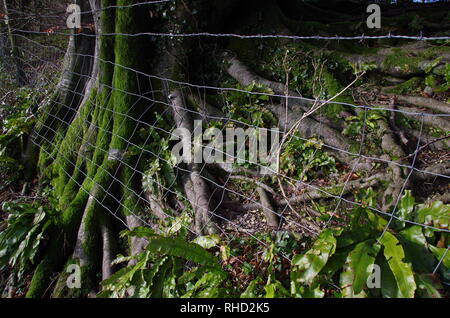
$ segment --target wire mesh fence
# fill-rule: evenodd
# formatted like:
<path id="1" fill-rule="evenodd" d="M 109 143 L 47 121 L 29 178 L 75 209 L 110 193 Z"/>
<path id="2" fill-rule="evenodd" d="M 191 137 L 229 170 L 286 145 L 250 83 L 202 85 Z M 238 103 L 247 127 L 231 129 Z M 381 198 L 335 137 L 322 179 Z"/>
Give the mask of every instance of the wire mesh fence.
<path id="1" fill-rule="evenodd" d="M 380 238 L 389 230 L 393 222 L 400 222 L 447 234 L 450 229 L 403 218 L 399 205 L 410 184 L 412 176 L 420 176 L 420 180 L 442 180 L 446 184 L 450 178 L 448 162 L 428 165 L 418 160 L 422 149 L 440 140 L 429 140 L 424 135 L 424 126 L 431 120 L 448 121 L 450 114 L 422 109 L 418 111 L 393 107 L 390 103 L 375 105 L 361 101 L 357 103 L 339 102 L 335 98 L 305 97 L 283 84 L 280 90 L 260 87 L 250 89 L 246 86 L 222 87 L 178 80 L 156 73 L 152 74 L 107 60 L 92 52 L 79 52 L 69 47 L 76 37 L 102 39 L 115 36 L 136 37 L 141 41 L 149 41 L 163 36 L 169 43 L 180 38 L 231 38 L 263 41 L 272 39 L 292 41 L 366 41 L 384 39 L 427 41 L 450 40 L 448 36 L 401 35 L 397 34 L 342 36 L 262 34 L 144 32 L 129 34 L 119 32 L 105 33 L 66 30 L 64 24 L 68 13 L 61 4 L 61 10 L 32 12 L 10 10 L 10 32 L 17 50 L 14 55 L 7 29 L 0 32 L 0 55 L 2 102 L 8 98 L 8 87 L 14 87 L 20 69 L 24 77 L 22 85 L 38 93 L 34 97 L 33 112 L 38 122 L 32 140 L 50 160 L 60 162 L 68 184 L 76 185 L 126 227 L 130 227 L 123 215 L 133 215 L 144 225 L 158 231 L 162 230 L 150 215 L 155 213 L 162 219 L 182 223 L 178 215 L 192 206 L 191 217 L 195 220 L 206 207 L 211 219 L 221 225 L 216 228 L 222 237 L 249 236 L 266 246 L 257 233 L 267 231 L 290 231 L 314 237 L 327 228 L 339 226 L 343 223 L 341 213 L 362 205 L 387 220 Z M 400 158 L 377 155 L 368 148 L 368 118 L 372 111 L 382 112 L 386 118 L 398 115 L 411 117 L 419 124 L 411 152 Z M 350 147 L 342 147 L 346 142 L 326 138 L 328 130 L 341 134 L 323 114 L 329 105 L 341 105 L 361 118 L 361 126 Z M 135 91 L 126 91 L 115 85 L 99 84 L 106 95 L 104 104 L 92 97 L 89 82 L 98 80 L 90 71 L 98 64 L 108 65 L 123 71 L 129 81 L 134 77 L 138 85 Z M 230 113 L 230 97 L 234 94 L 245 104 L 280 105 L 274 108 L 283 119 L 274 127 L 258 125 Z M 387 210 L 379 203 L 367 206 L 352 195 L 357 189 L 374 187 L 387 182 L 402 183 Z M 311 144 L 312 152 L 299 174 L 292 174 L 283 165 L 283 153 L 288 145 L 294 142 Z M 181 139 L 178 130 L 188 117 L 194 119 L 196 126 L 191 128 L 187 137 L 194 151 L 192 157 L 184 161 L 174 159 L 171 147 Z M 306 177 L 315 155 L 325 151 L 332 158 L 333 172 L 327 178 L 317 177 L 311 180 Z M 278 137 L 269 143 L 267 160 L 254 160 L 249 153 L 250 144 L 259 138 Z M 202 198 L 179 188 L 178 179 L 186 178 L 207 186 L 209 196 Z M 308 203 L 321 198 L 330 202 L 326 216 L 319 221 L 305 221 L 304 214 L 318 214 Z M 129 6 L 113 6 L 80 12 L 89 15 L 107 10 L 153 5 L 171 2 L 170 0 L 139 2 Z M 226 150 L 221 138 L 237 128 L 244 130 L 244 141 L 236 144 L 235 135 L 228 141 L 232 146 Z M 108 101 L 117 94 L 125 95 L 124 100 L 132 101 L 125 110 L 108 107 Z M 54 149 L 50 145 L 71 135 L 71 142 L 83 146 Z M 202 221 L 200 227 L 184 225 L 193 237 L 201 236 L 210 224 Z M 402 180 L 389 179 L 388 169 L 403 169 L 407 172 Z M 288 119 L 287 111 L 297 108 L 303 110 L 297 119 Z M 75 71 L 63 64 L 75 57 L 79 66 Z M 78 79 L 68 87 L 60 80 L 67 75 Z M 104 173 L 110 181 L 100 184 L 95 176 Z M 106 167 L 99 159 L 104 156 L 115 164 Z M 205 129 L 220 139 L 202 138 Z M 133 129 L 125 135 L 118 134 L 129 124 Z M 439 268 L 449 249 L 449 245 L 433 272 Z M 214 95 L 215 107 L 211 106 L 206 95 Z M 368 174 L 360 173 L 368 167 L 379 167 Z M 226 55 L 227 63 L 234 65 L 239 62 Z M 103 145 L 113 139 L 118 148 Z M 89 131 L 95 131 L 98 138 L 90 138 Z M 198 163 L 193 160 L 199 154 L 204 157 Z M 128 195 L 137 198 L 130 206 Z M 92 187 L 102 194 L 92 196 Z M 117 196 L 117 186 L 126 190 Z M 341 158 L 346 158 L 347 165 L 339 164 Z M 264 200 L 268 193 L 273 200 Z M 123 178 L 124 168 L 129 173 Z M 102 113 L 102 122 L 97 118 Z"/>

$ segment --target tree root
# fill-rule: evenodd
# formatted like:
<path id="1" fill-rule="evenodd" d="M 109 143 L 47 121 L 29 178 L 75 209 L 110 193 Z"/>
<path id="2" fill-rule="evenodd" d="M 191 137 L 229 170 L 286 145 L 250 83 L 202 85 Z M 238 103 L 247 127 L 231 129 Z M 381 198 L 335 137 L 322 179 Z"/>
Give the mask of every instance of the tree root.
<path id="1" fill-rule="evenodd" d="M 253 183 L 254 184 L 273 195 L 275 195 L 275 191 L 270 187 L 263 183 L 259 181 L 245 176 L 239 175 L 233 175 L 229 176 L 229 179 L 241 180 Z"/>
<path id="2" fill-rule="evenodd" d="M 445 162 L 443 163 L 439 163 L 430 165 L 423 169 L 420 169 L 423 171 L 414 171 L 414 177 L 419 181 L 433 181 L 441 175 L 442 176 L 449 176 L 450 174 L 450 164 L 449 162 Z"/>
<path id="3" fill-rule="evenodd" d="M 316 120 L 312 116 L 304 118 L 298 128 L 303 138 L 309 138 L 315 135 L 323 137 L 325 141 L 325 146 L 339 161 L 347 163 L 352 162 L 353 158 L 344 152 L 335 149 L 347 151 L 350 149 L 352 142 L 345 137 L 340 133 L 327 125 Z M 241 85 L 245 86 L 255 82 L 266 86 L 272 89 L 275 93 L 280 95 L 285 94 L 285 87 L 283 84 L 267 80 L 253 73 L 241 62 L 236 58 L 230 56 L 227 60 L 228 65 L 226 70 L 228 74 L 238 81 Z M 268 109 L 273 112 L 275 116 L 279 119 L 279 127 L 284 130 L 285 126 L 289 130 L 302 117 L 303 113 L 312 107 L 313 102 L 295 98 L 288 98 L 288 102 L 289 111 L 287 117 L 285 106 L 281 105 L 267 105 Z M 298 95 L 294 93 L 289 93 L 293 96 Z"/>
<path id="4" fill-rule="evenodd" d="M 414 105 L 420 107 L 424 107 L 429 109 L 437 113 L 444 114 L 450 114 L 450 104 L 443 102 L 438 101 L 432 98 L 414 96 L 396 95 L 397 100 L 405 103 Z"/>
<path id="5" fill-rule="evenodd" d="M 376 54 L 342 54 L 341 56 L 357 68 L 359 66 L 367 64 L 374 65 L 379 72 L 401 78 L 409 78 L 413 76 L 425 75 L 427 68 L 434 62 L 431 60 L 420 59 L 418 62 L 417 58 L 410 57 L 410 54 L 417 54 L 430 47 L 419 42 L 415 42 L 396 48 L 391 48 L 379 50 Z M 441 64 L 449 59 L 450 55 L 441 52 L 442 57 Z M 402 61 L 397 63 L 398 59 L 397 54 L 400 54 Z"/>
<path id="6" fill-rule="evenodd" d="M 116 255 L 117 247 L 114 238 L 112 229 L 112 225 L 110 217 L 111 216 L 104 214 L 100 221 L 100 227 L 102 243 L 103 247 L 102 260 L 102 280 L 109 278 L 114 272 L 114 267 L 112 263 Z"/>
<path id="7" fill-rule="evenodd" d="M 278 200 L 274 202 L 277 207 L 282 207 L 291 204 L 295 204 L 307 202 L 315 200 L 333 198 L 341 194 L 342 188 L 334 186 L 330 187 L 316 188 L 299 195 L 297 195 L 288 199 Z M 387 175 L 384 173 L 378 173 L 364 180 L 356 180 L 348 182 L 343 195 L 360 188 L 374 187 L 380 184 L 381 181 L 386 179 Z M 223 202 L 223 207 L 237 212 L 245 212 L 264 208 L 261 203 L 241 204 L 243 203 L 231 201 L 233 202 Z"/>
<path id="8" fill-rule="evenodd" d="M 260 197 L 261 204 L 263 212 L 265 216 L 268 226 L 274 229 L 278 228 L 279 224 L 278 218 L 275 213 L 273 208 L 272 203 L 266 191 L 262 187 L 258 186 L 256 189 Z"/>
<path id="9" fill-rule="evenodd" d="M 423 116 L 423 120 L 424 124 L 436 127 L 446 131 L 450 131 L 450 122 L 449 120 L 442 117 Z M 421 109 L 413 107 L 405 107 L 400 106 L 396 107 L 401 111 L 418 113 L 419 114 L 424 112 Z M 402 115 L 411 119 L 421 121 L 422 117 L 419 115 L 412 115 L 404 113 L 402 113 Z M 450 104 L 448 107 L 449 111 L 450 109 Z"/>
<path id="10" fill-rule="evenodd" d="M 184 190 L 188 199 L 191 203 L 195 213 L 195 229 L 198 234 L 203 234 L 206 229 L 207 234 L 217 233 L 218 229 L 211 213 L 210 203 L 211 195 L 205 180 L 201 177 L 200 173 L 201 169 L 198 164 L 191 162 L 186 164 L 188 168 L 191 172 L 190 175 L 185 177 L 183 182 Z M 188 112 L 181 92 L 177 90 L 173 90 L 168 96 L 172 109 L 173 117 L 177 127 L 181 129 L 185 129 L 193 134 L 194 129 L 192 120 Z M 195 143 L 199 141 L 194 141 Z"/>
<path id="11" fill-rule="evenodd" d="M 382 137 L 382 141 L 381 145 L 382 149 L 385 154 L 381 158 L 390 162 L 388 163 L 389 169 L 389 179 L 390 181 L 387 188 L 384 192 L 382 200 L 383 208 L 384 211 L 388 211 L 395 202 L 394 198 L 399 196 L 404 183 L 404 169 L 397 164 L 405 163 L 401 159 L 393 160 L 390 158 L 401 158 L 405 157 L 405 153 L 402 148 L 402 147 L 397 144 L 395 137 L 386 121 L 382 119 L 378 121 L 379 133 Z M 395 122 L 395 118 L 391 118 L 391 122 Z"/>

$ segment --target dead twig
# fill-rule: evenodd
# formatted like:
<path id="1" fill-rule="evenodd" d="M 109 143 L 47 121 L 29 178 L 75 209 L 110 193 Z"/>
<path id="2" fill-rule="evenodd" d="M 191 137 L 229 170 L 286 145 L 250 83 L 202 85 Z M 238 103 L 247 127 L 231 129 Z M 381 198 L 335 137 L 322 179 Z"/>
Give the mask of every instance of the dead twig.
<path id="1" fill-rule="evenodd" d="M 447 135 L 435 139 L 428 142 L 424 145 L 420 147 L 415 151 L 407 156 L 403 157 L 402 160 L 406 160 L 416 155 L 414 154 L 418 154 L 425 149 L 431 145 L 440 141 L 450 138 L 450 134 L 447 134 Z"/>

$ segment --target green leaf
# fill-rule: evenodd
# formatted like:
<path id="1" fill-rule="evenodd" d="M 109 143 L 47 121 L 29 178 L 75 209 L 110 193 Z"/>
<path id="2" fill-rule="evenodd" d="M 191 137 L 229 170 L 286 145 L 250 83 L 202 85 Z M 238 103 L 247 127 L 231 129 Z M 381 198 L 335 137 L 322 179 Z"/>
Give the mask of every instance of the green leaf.
<path id="1" fill-rule="evenodd" d="M 266 292 L 266 293 L 264 297 L 267 298 L 286 297 L 290 296 L 288 291 L 283 286 L 280 281 L 276 280 L 272 283 L 267 284 L 264 288 Z"/>
<path id="2" fill-rule="evenodd" d="M 139 298 L 146 298 L 151 296 L 151 288 L 153 285 L 154 281 L 154 277 L 158 274 L 161 267 L 168 261 L 168 257 L 163 257 L 153 263 L 150 270 L 144 270 L 142 274 L 142 276 L 143 280 L 142 285 L 137 285 L 136 287 L 135 296 Z"/>
<path id="3" fill-rule="evenodd" d="M 344 283 L 347 285 L 340 285 L 345 289 L 351 289 L 351 291 L 346 293 L 349 295 L 355 295 L 360 293 L 363 289 L 367 282 L 367 280 L 372 273 L 372 266 L 378 253 L 382 247 L 373 240 L 367 240 L 356 245 L 354 249 L 349 253 L 344 267 L 344 271 L 341 275 L 345 275 Z"/>
<path id="4" fill-rule="evenodd" d="M 204 275 L 199 279 L 191 290 L 185 294 L 180 297 L 183 298 L 190 298 L 195 297 L 195 293 L 198 292 L 198 297 L 210 297 L 209 293 L 213 290 L 209 290 L 206 294 L 199 292 L 202 288 L 206 286 L 208 290 L 209 289 L 213 289 L 217 287 L 224 281 L 227 276 L 226 272 L 222 270 L 218 270 L 214 269 L 216 270 L 212 270 Z"/>
<path id="5" fill-rule="evenodd" d="M 336 241 L 332 230 L 327 229 L 321 233 L 309 251 L 302 255 L 295 255 L 292 261 L 292 265 L 296 267 L 295 270 L 299 272 L 299 274 L 296 278 L 296 283 L 311 285 L 314 279 L 326 264 L 330 256 L 334 254 L 336 247 Z"/>
<path id="6" fill-rule="evenodd" d="M 439 262 L 442 258 L 442 263 L 445 267 L 450 268 L 450 253 L 449 251 L 448 253 L 446 248 L 440 248 L 430 245 L 429 248 L 435 256 Z M 444 256 L 445 254 L 445 258 Z"/>
<path id="7" fill-rule="evenodd" d="M 341 273 L 340 278 L 340 285 L 345 287 L 346 288 L 342 289 L 342 294 L 344 297 L 351 298 L 366 298 L 367 294 L 363 291 L 357 294 L 355 294 L 352 288 L 348 288 L 348 286 L 351 286 L 354 280 L 354 277 L 352 273 L 348 271 L 346 271 Z"/>
<path id="8" fill-rule="evenodd" d="M 450 219 L 450 205 L 444 204 L 440 201 L 436 201 L 429 204 L 423 205 L 419 205 L 416 215 L 415 221 L 419 223 L 432 226 L 438 228 L 445 229 L 449 229 Z M 430 229 L 426 229 L 425 232 L 428 237 L 432 236 L 434 230 Z"/>
<path id="9" fill-rule="evenodd" d="M 416 275 L 417 289 L 417 293 L 419 297 L 424 298 L 442 298 L 442 296 L 439 290 L 443 290 L 443 286 L 432 276 L 430 275 L 422 274 L 420 275 Z"/>
<path id="10" fill-rule="evenodd" d="M 400 235 L 399 239 L 404 249 L 407 261 L 412 263 L 415 271 L 418 271 L 426 273 L 432 272 L 435 261 L 433 255 L 429 252 L 428 248 L 428 244 L 422 230 L 422 227 L 418 226 L 411 226 L 404 230 L 399 233 Z"/>
<path id="11" fill-rule="evenodd" d="M 151 229 L 147 227 L 136 227 L 131 230 L 126 230 L 121 232 L 120 235 L 122 237 L 129 236 L 131 237 L 148 238 L 156 236 L 156 233 Z"/>
<path id="12" fill-rule="evenodd" d="M 5 202 L 2 206 L 2 210 L 9 214 L 7 221 L 7 226 L 0 234 L 0 269 L 10 266 L 20 282 L 25 272 L 34 261 L 34 258 L 38 251 L 47 229 L 52 224 L 51 211 L 43 207 L 30 204 L 20 204 L 12 202 Z"/>
<path id="13" fill-rule="evenodd" d="M 305 287 L 303 292 L 302 293 L 302 297 L 305 298 L 323 298 L 325 295 L 324 291 L 320 289 L 320 286 L 316 286 L 318 287 L 312 288 L 314 287 L 308 288 Z"/>
<path id="14" fill-rule="evenodd" d="M 162 294 L 163 298 L 179 298 L 179 296 L 177 292 L 176 277 L 173 273 L 166 277 L 165 277 L 163 285 L 163 292 Z"/>
<path id="15" fill-rule="evenodd" d="M 194 239 L 194 240 L 191 242 L 199 245 L 205 249 L 209 249 L 213 247 L 214 247 L 220 243 L 220 237 L 216 234 L 211 234 L 213 235 L 204 236 L 200 236 Z"/>
<path id="16" fill-rule="evenodd" d="M 396 280 L 390 268 L 388 263 L 385 258 L 380 258 L 379 262 L 381 270 L 381 293 L 384 298 L 396 298 L 401 297 L 403 296 L 399 295 L 399 291 Z"/>
<path id="17" fill-rule="evenodd" d="M 194 262 L 198 264 L 207 266 L 218 267 L 218 262 L 216 258 L 210 253 L 197 244 L 193 243 L 186 242 L 179 238 L 175 238 L 158 237 L 151 239 L 147 247 L 147 250 L 167 255 L 177 256 Z"/>
<path id="18" fill-rule="evenodd" d="M 402 219 L 405 220 L 410 220 L 412 216 L 413 210 L 414 212 L 415 201 L 414 197 L 411 195 L 411 191 L 410 190 L 406 190 L 399 203 L 397 209 L 397 216 Z M 398 221 L 400 222 L 402 227 L 406 226 L 405 225 L 405 222 Z"/>
<path id="19" fill-rule="evenodd" d="M 441 265 L 440 263 L 439 271 L 443 277 L 444 281 L 450 282 L 450 252 L 446 253 L 446 249 L 444 248 L 440 248 L 430 245 L 429 244 L 429 248 L 439 262 L 442 259 Z M 444 256 L 445 253 L 445 258 Z"/>
<path id="20" fill-rule="evenodd" d="M 262 281 L 261 277 L 257 277 L 257 278 L 251 281 L 245 291 L 241 294 L 240 298 L 257 298 L 258 296 L 256 293 L 256 288 L 257 290 L 258 286 Z"/>
<path id="21" fill-rule="evenodd" d="M 394 276 L 400 293 L 399 292 L 400 297 L 407 298 L 413 298 L 416 286 L 412 269 L 410 264 L 403 262 L 405 255 L 404 250 L 395 236 L 389 232 L 385 232 L 383 236 L 380 241 L 384 248 L 384 255 L 392 272 Z"/>
<path id="22" fill-rule="evenodd" d="M 138 262 L 133 266 L 129 266 L 121 269 L 115 273 L 107 279 L 101 282 L 101 285 L 105 291 L 106 290 L 110 291 L 112 297 L 124 297 L 126 293 L 128 288 L 132 286 L 132 282 L 135 274 L 140 270 L 144 269 L 151 254 L 147 252 L 142 254 L 142 256 Z"/>
<path id="23" fill-rule="evenodd" d="M 220 259 L 223 261 L 227 261 L 231 256 L 231 250 L 229 246 L 225 245 L 221 245 L 220 248 Z"/>

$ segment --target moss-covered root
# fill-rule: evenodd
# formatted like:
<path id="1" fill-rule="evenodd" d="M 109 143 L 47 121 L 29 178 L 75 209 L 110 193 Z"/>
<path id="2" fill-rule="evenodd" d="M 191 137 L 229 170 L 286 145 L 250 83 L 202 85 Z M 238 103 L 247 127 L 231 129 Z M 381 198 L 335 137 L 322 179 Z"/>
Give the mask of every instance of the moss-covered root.
<path id="1" fill-rule="evenodd" d="M 62 235 L 58 235 L 57 237 L 53 237 L 49 246 L 48 251 L 44 258 L 39 264 L 36 268 L 31 281 L 30 285 L 26 294 L 26 298 L 40 298 L 44 296 L 48 292 L 54 276 L 55 271 L 62 265 L 64 261 L 63 256 Z"/>

